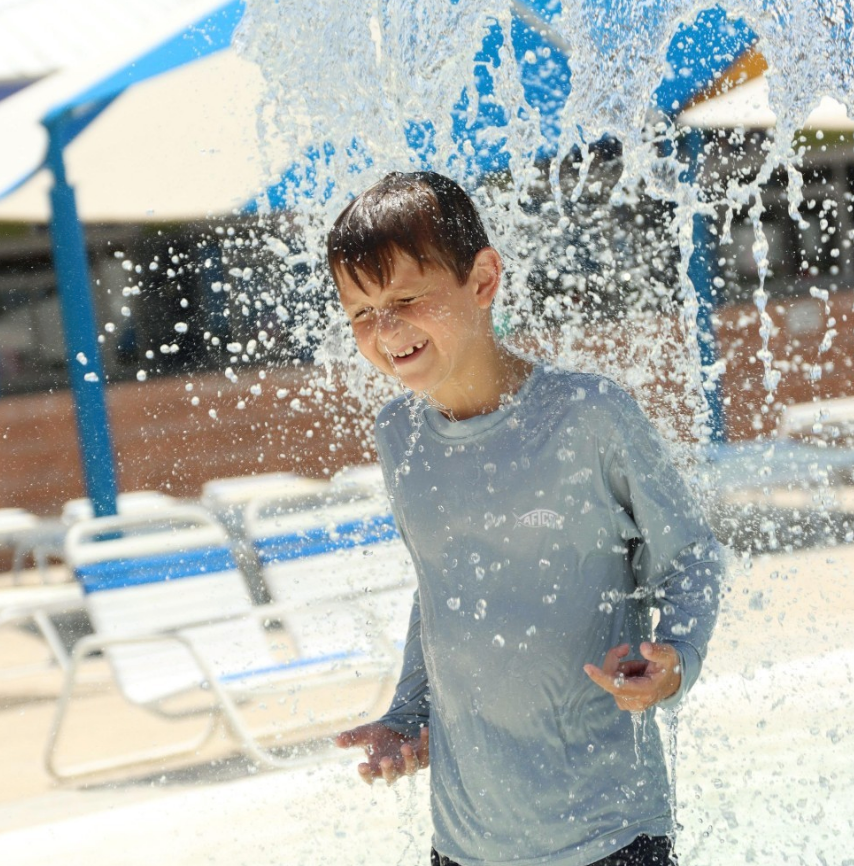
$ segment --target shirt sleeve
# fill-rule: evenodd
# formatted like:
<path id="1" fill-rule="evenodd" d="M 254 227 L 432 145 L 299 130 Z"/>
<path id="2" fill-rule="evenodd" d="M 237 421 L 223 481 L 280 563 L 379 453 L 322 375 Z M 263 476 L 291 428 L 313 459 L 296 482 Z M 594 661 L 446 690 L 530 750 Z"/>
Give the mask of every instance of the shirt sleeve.
<path id="1" fill-rule="evenodd" d="M 413 604 L 404 652 L 402 669 L 391 705 L 380 721 L 391 729 L 408 736 L 418 736 L 420 729 L 429 724 L 430 694 L 421 641 L 421 621 L 419 599 L 416 591 Z"/>
<path id="2" fill-rule="evenodd" d="M 681 681 L 679 691 L 658 705 L 666 709 L 677 705 L 698 679 L 718 613 L 723 569 L 722 550 L 711 531 L 695 498 L 669 455 L 666 445 L 636 403 L 625 395 L 621 416 L 612 432 L 605 456 L 606 479 L 622 511 L 617 516 L 622 536 L 632 551 L 632 567 L 639 589 L 648 590 L 651 603 L 660 613 L 654 640 L 672 645 L 680 657 Z"/>
<path id="3" fill-rule="evenodd" d="M 418 737 L 421 728 L 429 724 L 430 693 L 421 640 L 421 618 L 419 594 L 416 589 L 404 648 L 402 669 L 389 710 L 378 720 L 391 729 L 407 736 Z M 396 525 L 415 563 L 415 559 L 393 491 L 394 461 L 380 432 L 378 424 L 376 439 L 377 450 L 383 472 Z"/>

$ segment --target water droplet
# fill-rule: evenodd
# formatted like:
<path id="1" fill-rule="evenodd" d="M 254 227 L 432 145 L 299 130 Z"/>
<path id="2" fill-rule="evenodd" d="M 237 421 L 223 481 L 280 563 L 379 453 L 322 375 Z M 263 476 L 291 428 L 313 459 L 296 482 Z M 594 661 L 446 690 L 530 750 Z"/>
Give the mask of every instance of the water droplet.
<path id="1" fill-rule="evenodd" d="M 537 630 L 536 626 L 535 625 L 531 625 L 526 631 L 526 635 L 530 637 L 536 634 Z"/>
<path id="2" fill-rule="evenodd" d="M 547 570 L 550 566 L 550 561 L 544 558 L 539 560 L 539 568 L 542 570 Z"/>
<path id="3" fill-rule="evenodd" d="M 474 552 L 470 556 L 470 561 L 472 564 L 476 564 L 481 561 L 480 560 L 481 558 L 479 553 Z"/>
<path id="4" fill-rule="evenodd" d="M 89 371 L 84 376 L 84 380 L 88 382 L 98 382 L 99 380 L 98 374 L 92 371 Z"/>
<path id="5" fill-rule="evenodd" d="M 459 610 L 461 601 L 459 597 L 453 597 L 447 599 L 447 605 L 450 610 L 455 611 Z"/>
<path id="6" fill-rule="evenodd" d="M 553 594 L 543 595 L 543 603 L 549 605 L 556 603 L 557 596 Z"/>
<path id="7" fill-rule="evenodd" d="M 182 334 L 187 333 L 188 329 L 187 323 L 183 322 L 177 322 L 174 326 L 174 330 L 178 333 Z"/>
<path id="8" fill-rule="evenodd" d="M 497 633 L 493 638 L 492 645 L 498 648 L 502 648 L 505 644 L 505 640 L 503 636 Z"/>
<path id="9" fill-rule="evenodd" d="M 141 382 L 146 381 L 147 377 L 147 372 L 144 370 L 138 370 L 136 374 L 136 379 Z"/>
<path id="10" fill-rule="evenodd" d="M 486 463 L 483 467 L 485 473 L 489 475 L 494 475 L 497 470 L 496 464 L 492 463 Z"/>
<path id="11" fill-rule="evenodd" d="M 78 352 L 76 355 L 76 359 L 80 364 L 84 366 L 88 364 L 88 359 L 84 352 Z"/>

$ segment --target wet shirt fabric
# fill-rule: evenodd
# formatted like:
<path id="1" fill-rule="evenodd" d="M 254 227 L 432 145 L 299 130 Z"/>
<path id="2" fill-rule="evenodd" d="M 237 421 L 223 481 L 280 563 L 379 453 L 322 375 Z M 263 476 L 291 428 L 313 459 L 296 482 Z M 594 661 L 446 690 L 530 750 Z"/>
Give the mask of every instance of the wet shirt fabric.
<path id="1" fill-rule="evenodd" d="M 721 567 L 717 545 L 663 443 L 635 402 L 611 381 L 596 376 L 536 367 L 519 392 L 494 413 L 456 422 L 411 396 L 399 398 L 382 409 L 377 421 L 377 446 L 397 523 L 414 559 L 418 580 L 399 684 L 384 724 L 414 736 L 422 725 L 430 726 L 431 796 L 435 850 L 463 866 L 506 863 L 586 866 L 627 845 L 639 835 L 662 836 L 673 828 L 664 750 L 650 710 L 636 722 L 585 675 L 584 663 L 601 664 L 607 649 L 628 641 L 636 654 L 640 642 L 652 636 L 652 608 L 660 610 L 654 639 L 674 644 L 682 662 L 682 687 L 664 706 L 674 706 L 698 676 L 716 614 Z"/>

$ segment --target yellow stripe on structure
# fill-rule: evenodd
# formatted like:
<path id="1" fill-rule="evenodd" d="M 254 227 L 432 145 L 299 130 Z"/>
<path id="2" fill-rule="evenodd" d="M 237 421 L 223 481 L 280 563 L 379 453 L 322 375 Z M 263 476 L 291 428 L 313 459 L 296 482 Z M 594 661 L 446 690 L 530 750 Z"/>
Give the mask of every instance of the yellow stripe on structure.
<path id="1" fill-rule="evenodd" d="M 689 108 L 721 95 L 734 87 L 760 76 L 768 69 L 768 64 L 763 54 L 754 47 L 749 49 L 744 53 L 728 68 L 723 72 L 713 85 L 695 96 L 685 107 Z"/>

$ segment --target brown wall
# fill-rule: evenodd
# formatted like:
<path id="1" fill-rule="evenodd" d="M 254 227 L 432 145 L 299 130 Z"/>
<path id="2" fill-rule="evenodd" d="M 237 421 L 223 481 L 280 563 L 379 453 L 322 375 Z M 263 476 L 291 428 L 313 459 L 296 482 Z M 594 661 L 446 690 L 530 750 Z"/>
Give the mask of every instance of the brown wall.
<path id="1" fill-rule="evenodd" d="M 236 385 L 219 373 L 110 385 L 107 390 L 121 490 L 156 489 L 181 497 L 197 497 L 205 480 L 260 472 L 291 471 L 318 477 L 344 466 L 374 459 L 369 435 L 373 419 L 358 410 L 339 388 L 328 392 L 312 387 L 313 370 L 267 370 L 267 378 L 259 383 L 258 371 L 243 371 Z M 728 436 L 735 440 L 773 432 L 783 405 L 852 393 L 854 293 L 842 293 L 830 299 L 829 315 L 821 301 L 808 297 L 768 305 L 775 324 L 770 342 L 775 367 L 784 373 L 772 404 L 767 403 L 757 351 L 761 346 L 757 312 L 752 305 L 725 308 L 716 314 L 719 340 L 727 366 L 723 378 Z M 0 398 L 0 507 L 20 506 L 40 514 L 57 514 L 66 500 L 84 495 L 70 392 Z M 612 368 L 630 372 L 640 384 L 633 389 L 652 413 L 668 415 L 686 435 L 690 433 L 690 386 L 684 379 L 685 340 L 679 322 L 657 315 L 644 323 L 599 325 L 576 340 L 579 357 L 593 367 L 614 375 Z M 831 316 L 838 332 L 829 351 L 818 353 Z M 817 362 L 823 367 L 821 379 L 810 379 L 810 368 Z M 317 399 L 300 395 L 301 388 L 321 395 Z M 250 394 L 251 384 L 261 384 L 261 394 Z M 291 408 L 295 397 L 302 401 L 302 410 Z"/>
<path id="2" fill-rule="evenodd" d="M 783 374 L 770 405 L 763 382 L 763 364 L 756 354 L 762 349 L 757 308 L 752 304 L 723 308 L 717 314 L 717 330 L 722 356 L 727 362 L 722 389 L 731 402 L 726 408 L 728 433 L 733 440 L 771 434 L 776 427 L 782 408 L 787 405 L 854 394 L 854 292 L 846 291 L 830 296 L 827 311 L 823 301 L 807 296 L 769 302 L 767 310 L 773 322 L 769 343 L 773 368 Z M 825 352 L 818 351 L 833 319 L 833 328 L 838 332 Z M 821 378 L 810 378 L 814 365 L 821 366 Z"/>
<path id="3" fill-rule="evenodd" d="M 310 398 L 302 397 L 303 412 L 291 408 L 291 402 L 308 383 L 310 373 L 294 369 L 268 373 L 259 396 L 250 394 L 251 377 L 232 385 L 221 373 L 108 385 L 107 392 L 121 490 L 158 489 L 182 497 L 198 496 L 204 481 L 212 478 L 274 471 L 290 471 L 316 476 L 350 463 L 364 462 L 371 457 L 365 436 L 351 423 L 331 425 Z M 0 507 L 21 506 L 40 514 L 57 513 L 68 499 L 84 495 L 70 392 L 0 398 Z M 323 409 L 339 415 L 348 411 L 338 391 L 322 394 Z M 198 407 L 190 403 L 192 396 L 200 398 Z M 193 392 L 185 390 L 188 383 L 193 383 Z M 277 390 L 288 391 L 277 399 Z"/>

